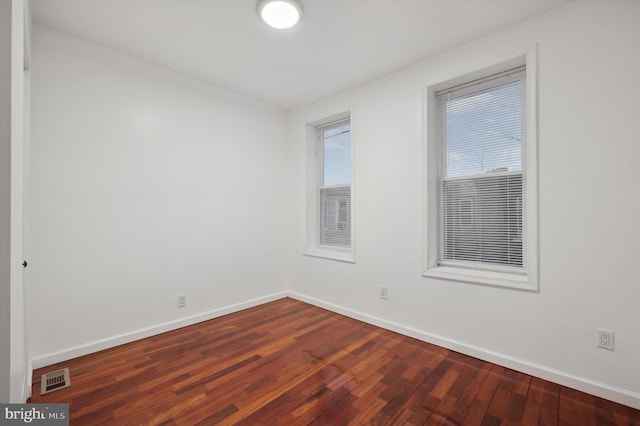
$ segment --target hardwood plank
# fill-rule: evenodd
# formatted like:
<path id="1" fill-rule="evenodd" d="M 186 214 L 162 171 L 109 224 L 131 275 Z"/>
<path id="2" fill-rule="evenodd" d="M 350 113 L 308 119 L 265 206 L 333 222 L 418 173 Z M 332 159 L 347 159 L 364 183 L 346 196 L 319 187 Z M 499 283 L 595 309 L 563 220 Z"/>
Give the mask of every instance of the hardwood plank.
<path id="1" fill-rule="evenodd" d="M 282 299 L 264 305 L 47 367 L 34 372 L 32 403 L 70 403 L 71 425 L 287 425 L 354 425 L 369 424 L 392 425 L 640 425 L 640 411 L 382 329 L 291 299 Z M 40 374 L 64 367 L 70 367 L 72 386 L 43 396 L 39 395 Z"/>
<path id="2" fill-rule="evenodd" d="M 585 426 L 596 426 L 596 421 L 595 408 L 593 399 L 594 397 L 576 390 L 562 386 L 560 387 L 559 418 L 559 425 L 572 425 L 579 424 Z"/>
<path id="3" fill-rule="evenodd" d="M 450 390 L 449 394 L 457 398 L 456 404 L 450 416 L 451 420 L 456 424 L 465 424 L 465 420 L 470 413 L 472 405 L 481 387 L 488 379 L 492 364 L 476 360 L 472 360 L 467 366 L 454 385 Z M 466 424 L 471 424 L 473 419 L 468 419 Z M 477 419 L 476 424 L 481 423 Z"/>
<path id="4" fill-rule="evenodd" d="M 431 415 L 425 423 L 425 425 L 436 426 L 452 424 L 453 423 L 450 419 L 450 416 L 454 409 L 457 399 L 449 395 L 445 395 L 438 405 L 435 408 Z"/>
<path id="5" fill-rule="evenodd" d="M 525 426 L 534 426 L 539 424 L 540 416 L 540 411 L 542 404 L 543 393 L 540 388 L 532 383 L 528 397 L 524 408 L 522 417 L 521 424 Z"/>

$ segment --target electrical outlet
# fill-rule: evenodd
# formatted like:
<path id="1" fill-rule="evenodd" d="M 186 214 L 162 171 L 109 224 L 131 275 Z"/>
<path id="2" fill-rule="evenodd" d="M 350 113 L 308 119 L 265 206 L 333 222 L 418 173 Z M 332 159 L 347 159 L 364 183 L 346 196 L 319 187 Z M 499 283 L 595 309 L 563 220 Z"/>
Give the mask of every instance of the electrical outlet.
<path id="1" fill-rule="evenodd" d="M 598 333 L 598 347 L 612 351 L 614 351 L 614 342 L 615 332 L 602 329 L 597 329 Z"/>
<path id="2" fill-rule="evenodd" d="M 177 307 L 179 308 L 186 307 L 187 303 L 186 299 L 186 295 L 178 295 L 177 298 Z"/>
<path id="3" fill-rule="evenodd" d="M 379 298 L 383 300 L 387 300 L 388 298 L 388 288 L 385 286 L 380 286 L 379 289 Z"/>

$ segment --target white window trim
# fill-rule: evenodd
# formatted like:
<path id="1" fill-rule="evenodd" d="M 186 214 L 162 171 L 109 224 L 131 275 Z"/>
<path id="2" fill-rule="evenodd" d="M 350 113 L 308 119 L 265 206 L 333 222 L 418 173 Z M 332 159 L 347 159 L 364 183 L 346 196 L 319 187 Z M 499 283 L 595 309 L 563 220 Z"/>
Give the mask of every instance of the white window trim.
<path id="1" fill-rule="evenodd" d="M 349 263 L 355 263 L 355 230 L 356 226 L 355 215 L 355 132 L 353 111 L 351 109 L 306 124 L 307 163 L 306 184 L 307 201 L 306 205 L 307 215 L 307 246 L 302 255 L 311 257 L 320 258 Z M 351 248 L 344 248 L 321 245 L 319 243 L 320 208 L 318 187 L 322 177 L 322 170 L 319 164 L 318 151 L 319 147 L 318 128 L 346 119 L 350 120 L 351 126 L 351 168 L 352 172 L 351 193 L 351 209 L 350 213 L 351 227 Z"/>
<path id="2" fill-rule="evenodd" d="M 532 291 L 539 291 L 538 240 L 538 204 L 537 107 L 537 49 L 536 45 L 502 60 L 498 60 L 481 69 L 468 70 L 455 77 L 444 78 L 426 85 L 424 92 L 423 134 L 424 138 L 424 170 L 423 231 L 423 277 Z M 440 145 L 437 136 L 437 110 L 435 93 L 443 89 L 498 73 L 522 65 L 526 65 L 526 147 L 526 188 L 525 192 L 526 206 L 526 232 L 525 237 L 527 257 L 527 267 L 524 275 L 521 270 L 517 273 L 469 269 L 459 267 L 438 265 L 440 237 L 439 204 L 439 178 Z"/>

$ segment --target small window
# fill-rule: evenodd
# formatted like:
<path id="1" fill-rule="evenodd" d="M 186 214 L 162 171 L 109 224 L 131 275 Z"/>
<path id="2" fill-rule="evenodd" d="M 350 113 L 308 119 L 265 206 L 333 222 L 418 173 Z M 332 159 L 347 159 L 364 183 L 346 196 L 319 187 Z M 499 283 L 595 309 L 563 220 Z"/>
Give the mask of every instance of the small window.
<path id="1" fill-rule="evenodd" d="M 308 125 L 308 209 L 307 216 L 308 222 L 307 233 L 308 247 L 304 254 L 349 262 L 353 262 L 353 220 L 353 188 L 352 155 L 353 151 L 351 121 L 345 114 L 322 121 Z"/>
<path id="2" fill-rule="evenodd" d="M 318 189 L 320 210 L 319 244 L 323 246 L 346 248 L 351 248 L 351 185 L 352 181 L 351 164 L 351 127 L 349 119 L 318 128 L 318 135 L 321 146 L 322 178 Z"/>
<path id="3" fill-rule="evenodd" d="M 441 236 L 439 264 L 475 268 L 492 269 L 502 267 L 524 269 L 526 261 L 522 238 L 522 210 L 525 140 L 525 72 L 523 67 L 455 88 L 449 89 L 436 93 L 438 113 L 438 137 L 441 148 L 440 182 L 441 186 Z"/>
<path id="4" fill-rule="evenodd" d="M 427 205 L 427 276 L 521 288 L 534 288 L 538 285 L 529 279 L 530 258 L 537 263 L 535 241 L 535 155 L 527 136 L 532 134 L 527 125 L 532 116 L 527 109 L 533 104 L 527 97 L 527 67 L 520 64 L 492 73 L 475 73 L 468 79 L 460 79 L 428 88 L 429 134 L 427 141 L 428 162 Z"/>

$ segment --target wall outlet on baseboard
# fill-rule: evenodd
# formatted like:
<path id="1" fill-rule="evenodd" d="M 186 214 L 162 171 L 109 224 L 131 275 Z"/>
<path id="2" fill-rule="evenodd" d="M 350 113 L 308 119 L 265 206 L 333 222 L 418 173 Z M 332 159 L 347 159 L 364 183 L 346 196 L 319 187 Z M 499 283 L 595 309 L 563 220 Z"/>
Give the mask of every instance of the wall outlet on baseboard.
<path id="1" fill-rule="evenodd" d="M 184 295 L 178 295 L 177 298 L 177 307 L 179 308 L 186 307 L 187 303 L 186 299 L 186 295 L 182 294 Z"/>
<path id="2" fill-rule="evenodd" d="M 379 298 L 383 300 L 387 300 L 388 298 L 388 287 L 384 286 L 380 286 L 379 289 Z"/>
<path id="3" fill-rule="evenodd" d="M 601 329 L 597 329 L 598 335 L 598 347 L 612 351 L 614 351 L 614 343 L 615 333 L 612 331 Z"/>

